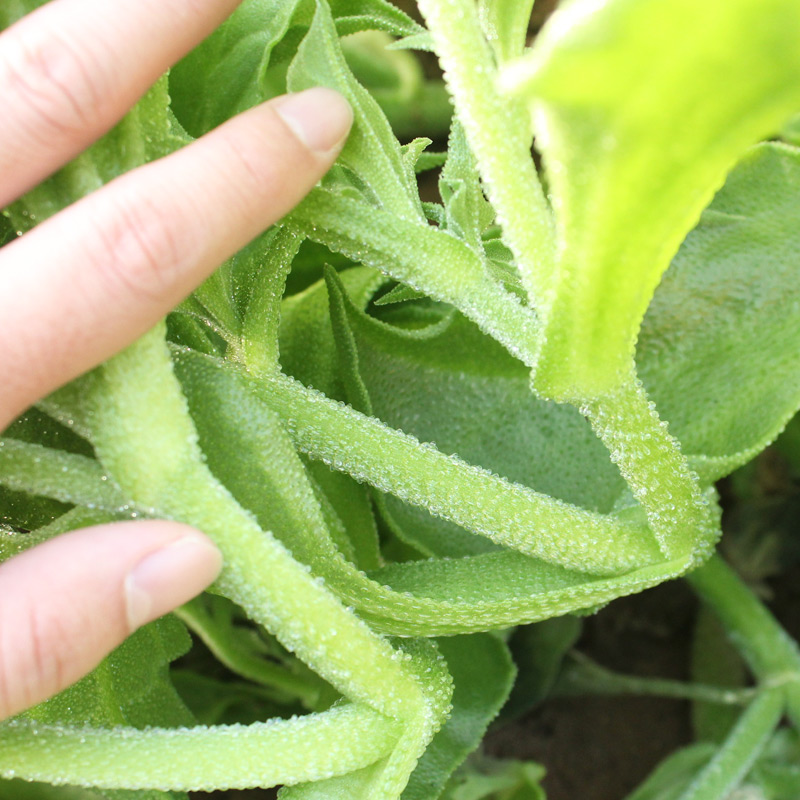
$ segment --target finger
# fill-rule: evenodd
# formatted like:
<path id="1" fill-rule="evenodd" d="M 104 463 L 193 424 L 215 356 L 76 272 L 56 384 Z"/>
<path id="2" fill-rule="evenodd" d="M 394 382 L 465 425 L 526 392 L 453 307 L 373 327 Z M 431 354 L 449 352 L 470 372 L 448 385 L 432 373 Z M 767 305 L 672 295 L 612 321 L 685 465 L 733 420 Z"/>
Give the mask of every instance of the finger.
<path id="1" fill-rule="evenodd" d="M 293 207 L 333 162 L 352 119 L 350 108 L 341 96 L 328 89 L 314 89 L 279 99 L 245 113 L 178 153 L 120 178 L 0 250 L 0 349 L 4 363 L 4 378 L 0 385 L 0 428 L 42 395 L 105 359 L 151 327 L 224 260 Z"/>
<path id="2" fill-rule="evenodd" d="M 217 575 L 222 564 L 218 549 L 201 533 L 178 523 L 150 521 L 112 524 L 78 531 L 55 539 L 15 557 L 0 566 L 0 697 L 0 719 L 10 716 L 53 695 L 86 674 L 135 629 L 177 607 L 204 589 Z"/>
<path id="3" fill-rule="evenodd" d="M 149 87 L 167 69 L 224 20 L 238 4 L 236 0 L 56 0 L 25 17 L 0 35 L 0 95 L 3 99 L 3 122 L 0 126 L 0 208 L 8 204 L 69 160 L 111 128 Z"/>

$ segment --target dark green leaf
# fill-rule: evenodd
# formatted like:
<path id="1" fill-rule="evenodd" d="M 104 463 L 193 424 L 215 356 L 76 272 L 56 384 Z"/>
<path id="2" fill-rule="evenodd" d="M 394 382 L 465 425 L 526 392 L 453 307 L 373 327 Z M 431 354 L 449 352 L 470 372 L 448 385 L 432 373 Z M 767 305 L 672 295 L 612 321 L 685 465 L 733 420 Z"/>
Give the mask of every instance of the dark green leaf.
<path id="1" fill-rule="evenodd" d="M 475 634 L 438 640 L 438 645 L 446 660 L 455 685 L 452 703 L 453 709 L 447 721 L 434 738 L 419 762 L 402 796 L 402 800 L 437 800 L 452 773 L 479 744 L 490 724 L 507 698 L 515 675 L 515 669 L 506 645 L 497 636 L 490 634 Z"/>

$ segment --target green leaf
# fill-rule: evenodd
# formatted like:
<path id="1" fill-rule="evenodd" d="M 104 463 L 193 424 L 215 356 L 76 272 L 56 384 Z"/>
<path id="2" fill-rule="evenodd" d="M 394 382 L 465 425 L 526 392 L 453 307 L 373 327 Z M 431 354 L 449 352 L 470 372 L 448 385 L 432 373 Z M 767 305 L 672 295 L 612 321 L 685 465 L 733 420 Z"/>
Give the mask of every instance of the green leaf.
<path id="1" fill-rule="evenodd" d="M 4 246 L 15 239 L 17 235 L 15 230 L 9 219 L 4 214 L 0 213 L 0 248 Z"/>
<path id="2" fill-rule="evenodd" d="M 454 682 L 453 707 L 448 719 L 433 739 L 418 763 L 402 796 L 402 800 L 437 800 L 451 774 L 479 744 L 487 729 L 507 698 L 516 672 L 507 647 L 498 636 L 490 634 L 475 634 L 438 640 L 438 646 L 445 658 Z"/>
<path id="3" fill-rule="evenodd" d="M 698 771 L 704 767 L 712 758 L 716 749 L 713 744 L 699 743 L 676 751 L 666 758 L 656 769 L 626 800 L 677 800 L 689 785 Z"/>
<path id="4" fill-rule="evenodd" d="M 116 512 L 128 509 L 125 497 L 107 476 L 98 462 L 87 457 L 8 438 L 0 438 L 0 484 L 14 490 L 47 497 L 68 503 Z"/>
<path id="5" fill-rule="evenodd" d="M 173 68 L 170 75 L 170 91 L 175 112 L 182 125 L 195 137 L 199 137 L 231 117 L 286 90 L 286 66 L 311 23 L 314 13 L 314 0 L 245 0 L 218 29 Z M 384 0 L 334 0 L 329 6 L 339 36 L 366 30 L 381 30 L 395 36 L 415 35 L 422 30 L 410 17 Z"/>
<path id="6" fill-rule="evenodd" d="M 325 280 L 319 280 L 303 292 L 286 298 L 282 303 L 279 344 L 281 366 L 287 374 L 335 399 L 344 399 L 344 392 L 338 372 L 336 346 L 330 321 L 328 292 Z M 376 271 L 366 268 L 344 270 L 340 277 L 348 292 L 359 307 L 364 308 L 377 290 L 385 281 L 385 277 Z"/>
<path id="7" fill-rule="evenodd" d="M 292 92 L 316 86 L 324 86 L 340 91 L 350 102 L 354 115 L 353 126 L 338 162 L 350 170 L 364 183 L 373 198 L 380 206 L 409 221 L 421 221 L 423 217 L 413 170 L 408 168 L 403 160 L 401 148 L 378 104 L 366 90 L 356 81 L 343 55 L 331 13 L 323 0 L 318 0 L 312 24 L 289 68 L 286 84 Z"/>
<path id="8" fill-rule="evenodd" d="M 747 673 L 743 660 L 728 637 L 721 623 L 706 606 L 700 606 L 695 624 L 692 645 L 691 678 L 695 683 L 728 687 L 735 689 L 745 687 L 747 680 Z M 700 741 L 722 742 L 736 723 L 739 712 L 735 706 L 699 701 L 692 703 L 692 721 L 695 738 Z"/>
<path id="9" fill-rule="evenodd" d="M 6 210 L 16 231 L 24 232 L 86 195 L 126 172 L 184 146 L 186 139 L 175 128 L 168 110 L 169 102 L 166 77 L 162 77 L 112 130 L 54 175 L 33 189 Z"/>
<path id="10" fill-rule="evenodd" d="M 5 29 L 22 17 L 48 2 L 48 0 L 5 0 L 0 11 L 0 30 Z"/>
<path id="11" fill-rule="evenodd" d="M 439 182 L 439 188 L 445 209 L 445 223 L 442 227 L 465 242 L 479 254 L 484 255 L 482 233 L 494 222 L 495 214 L 484 195 L 478 175 L 476 162 L 468 147 L 463 128 L 457 121 L 452 127 L 448 144 L 448 155 Z"/>
<path id="12" fill-rule="evenodd" d="M 185 352 L 177 355 L 176 368 L 188 396 L 202 437 L 204 431 L 207 462 L 235 495 L 265 525 L 271 522 L 295 557 L 310 567 L 314 575 L 377 630 L 404 635 L 445 635 L 496 628 L 544 618 L 604 602 L 619 595 L 637 591 L 684 570 L 686 563 L 670 563 L 631 572 L 618 578 L 605 579 L 549 565 L 513 552 L 498 552 L 486 557 L 429 561 L 388 567 L 366 576 L 337 552 L 301 465 L 268 407 L 265 387 L 238 372 L 199 355 Z M 295 420 L 302 417 L 302 409 L 293 401 Z M 316 412 L 316 424 L 331 424 Z M 220 439 L 216 444 L 208 434 L 214 429 Z M 278 501 L 287 507 L 282 511 L 275 508 Z"/>
<path id="13" fill-rule="evenodd" d="M 781 138 L 785 141 L 796 146 L 800 146 L 800 114 L 799 114 L 792 117 L 786 124 L 781 131 Z"/>
<path id="14" fill-rule="evenodd" d="M 731 175 L 682 247 L 658 289 L 643 324 L 637 351 L 637 367 L 649 394 L 704 481 L 713 481 L 745 463 L 774 439 L 800 406 L 800 316 L 795 293 L 786 289 L 797 282 L 800 239 L 800 150 L 781 144 L 763 144 L 751 150 Z"/>
<path id="15" fill-rule="evenodd" d="M 503 716 L 517 718 L 545 700 L 559 675 L 564 658 L 576 643 L 582 630 L 581 620 L 573 616 L 562 616 L 519 628 L 513 633 L 509 645 L 519 673 Z"/>
<path id="16" fill-rule="evenodd" d="M 433 442 L 440 451 L 453 454 L 515 482 L 560 499 L 595 511 L 608 512 L 623 489 L 622 478 L 586 422 L 575 409 L 538 400 L 530 393 L 528 371 L 460 314 L 444 311 L 437 322 L 421 329 L 406 330 L 385 324 L 361 311 L 344 293 L 344 288 L 329 272 L 329 285 L 334 331 L 339 330 L 340 356 L 347 365 L 341 372 L 351 405 L 425 442 Z M 450 524 L 388 496 L 383 501 L 402 538 L 425 553 L 456 556 L 485 551 L 486 545 Z M 344 341 L 350 339 L 352 348 L 348 356 Z"/>
<path id="17" fill-rule="evenodd" d="M 443 796 L 443 800 L 546 800 L 544 791 L 540 784 L 546 770 L 538 763 L 513 760 L 505 760 L 482 757 L 467 764 L 465 769 L 458 772 L 448 786 Z"/>
<path id="18" fill-rule="evenodd" d="M 478 5 L 482 26 L 487 38 L 491 44 L 498 62 L 502 63 L 521 55 L 526 43 L 528 29 L 534 0 L 480 0 Z"/>
<path id="19" fill-rule="evenodd" d="M 452 304 L 487 333 L 505 346 L 514 356 L 530 366 L 534 363 L 539 324 L 535 316 L 490 276 L 481 257 L 460 240 L 428 224 L 409 222 L 352 196 L 318 187 L 292 213 L 290 218 L 308 237 L 369 266 L 376 268 L 436 300 Z"/>
<path id="20" fill-rule="evenodd" d="M 329 0 L 331 12 L 336 21 L 337 30 L 341 36 L 369 30 L 382 31 L 397 37 L 411 36 L 424 33 L 424 29 L 398 7 L 386 0 Z"/>
<path id="21" fill-rule="evenodd" d="M 172 107 L 179 121 L 192 136 L 199 137 L 231 117 L 278 93 L 270 83 L 268 70 L 274 48 L 287 34 L 299 9 L 309 4 L 304 0 L 245 0 L 223 25 L 171 69 L 169 81 Z"/>
<path id="22" fill-rule="evenodd" d="M 96 727 L 111 727 L 122 725 L 137 727 L 158 726 L 174 727 L 193 724 L 194 720 L 172 686 L 168 674 L 168 665 L 190 648 L 190 640 L 184 625 L 169 615 L 138 630 L 110 654 L 98 667 L 77 683 L 25 713 L 25 717 L 42 723 L 87 724 Z"/>
<path id="23" fill-rule="evenodd" d="M 729 171 L 750 145 L 774 133 L 800 106 L 800 52 L 796 46 L 796 32 L 800 26 L 800 6 L 793 0 L 716 0 L 699 5 L 691 0 L 573 0 L 551 17 L 528 58 L 508 70 L 505 84 L 529 100 L 536 135 L 544 154 L 560 239 L 560 258 L 543 314 L 545 327 L 537 384 L 542 391 L 561 398 L 596 397 L 614 388 L 630 363 L 639 326 L 658 282 L 680 244 Z"/>
<path id="24" fill-rule="evenodd" d="M 151 791 L 145 790 L 140 791 L 118 790 L 96 790 L 67 786 L 53 786 L 48 784 L 18 780 L 1 780 L 0 785 L 0 800 L 188 800 L 188 794 L 181 792 L 164 792 L 156 790 Z"/>

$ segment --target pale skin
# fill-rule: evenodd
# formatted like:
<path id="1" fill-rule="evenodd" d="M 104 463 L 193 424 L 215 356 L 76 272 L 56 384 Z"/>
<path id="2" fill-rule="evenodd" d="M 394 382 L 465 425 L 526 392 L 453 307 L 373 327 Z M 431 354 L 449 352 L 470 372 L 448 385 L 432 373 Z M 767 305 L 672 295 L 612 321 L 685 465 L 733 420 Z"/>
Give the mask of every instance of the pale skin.
<path id="1" fill-rule="evenodd" d="M 0 431 L 38 399 L 111 356 L 145 332 L 226 259 L 298 203 L 336 159 L 353 119 L 345 100 L 330 90 L 317 89 L 271 101 L 242 114 L 178 153 L 119 178 L 0 250 L 0 347 L 3 363 L 0 397 Z M 3 122 L 0 126 L 0 209 L 63 165 L 113 126 L 164 71 L 221 23 L 239 3 L 232 0 L 54 0 L 0 34 L 0 95 L 3 99 Z M 111 524 L 73 532 L 24 553 L 0 565 L 0 718 L 11 716 L 61 690 L 90 670 L 134 629 L 185 602 L 208 585 L 222 568 L 219 552 L 201 532 L 173 522 L 145 521 Z"/>

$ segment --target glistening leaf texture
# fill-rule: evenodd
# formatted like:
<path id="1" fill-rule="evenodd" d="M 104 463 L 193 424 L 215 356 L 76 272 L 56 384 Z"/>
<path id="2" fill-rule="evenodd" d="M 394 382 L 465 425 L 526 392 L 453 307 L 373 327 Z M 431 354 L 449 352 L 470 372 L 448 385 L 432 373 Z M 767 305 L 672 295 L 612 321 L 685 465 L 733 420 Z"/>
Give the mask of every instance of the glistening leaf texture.
<path id="1" fill-rule="evenodd" d="M 507 719 L 548 698 L 579 632 L 575 616 L 686 573 L 708 608 L 716 611 L 755 675 L 751 705 L 728 716 L 715 741 L 677 752 L 629 799 L 722 800 L 739 781 L 774 800 L 796 795 L 797 738 L 775 729 L 783 712 L 800 720 L 800 652 L 749 589 L 709 553 L 720 532 L 713 482 L 762 451 L 800 406 L 797 280 L 799 156 L 792 143 L 800 101 L 799 10 L 790 0 L 620 0 L 564 2 L 526 52 L 532 3 L 501 0 L 420 0 L 421 24 L 383 0 L 245 0 L 221 27 L 173 68 L 106 137 L 3 213 L 0 247 L 114 177 L 185 146 L 232 115 L 284 91 L 323 85 L 342 91 L 354 108 L 354 128 L 337 164 L 298 208 L 227 262 L 155 329 L 115 358 L 53 395 L 11 426 L 0 441 L 0 554 L 4 559 L 75 527 L 134 516 L 167 517 L 201 527 L 222 549 L 226 566 L 207 597 L 139 631 L 77 685 L 0 727 L 0 795 L 49 800 L 185 800 L 185 791 L 281 785 L 284 800 L 470 800 L 544 797 L 538 765 L 470 757 L 505 702 Z M 445 159 L 441 125 L 451 114 L 439 77 L 428 79 L 407 48 L 435 50 L 453 101 Z M 8 0 L 0 13 L 3 28 L 43 3 Z M 419 173 L 440 165 L 437 199 L 420 199 Z M 402 57 L 385 51 L 383 36 L 401 39 Z M 250 700 L 248 725 L 230 720 Z M 202 642 L 189 651 L 184 621 Z M 512 694 L 516 665 L 528 672 Z M 549 627 L 507 630 L 546 619 Z M 15 777 L 52 782 L 23 787 Z M 533 136 L 544 167 L 530 156 Z"/>

